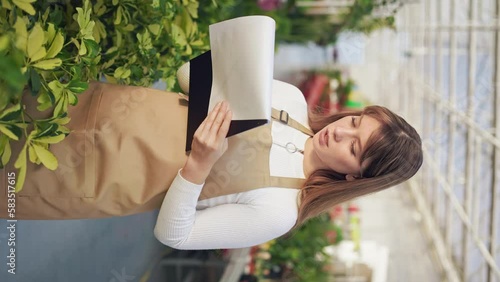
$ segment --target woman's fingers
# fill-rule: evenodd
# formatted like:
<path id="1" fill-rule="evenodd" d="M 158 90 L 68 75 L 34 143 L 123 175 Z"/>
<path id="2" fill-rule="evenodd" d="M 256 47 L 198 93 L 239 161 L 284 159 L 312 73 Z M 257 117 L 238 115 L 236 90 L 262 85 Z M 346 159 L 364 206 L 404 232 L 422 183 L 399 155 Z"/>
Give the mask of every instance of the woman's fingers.
<path id="1" fill-rule="evenodd" d="M 204 128 L 202 129 L 208 128 L 209 130 L 215 118 L 221 107 L 222 103 L 223 102 L 218 102 L 212 111 L 209 112 L 207 116 L 202 123 L 204 126 Z"/>
<path id="2" fill-rule="evenodd" d="M 214 120 L 211 125 L 210 131 L 212 131 L 212 134 L 218 132 L 225 118 L 226 114 L 228 110 L 227 102 L 223 101 L 218 111 Z"/>
<path id="3" fill-rule="evenodd" d="M 209 138 L 213 135 L 217 133 L 219 128 L 226 113 L 228 108 L 227 102 L 223 101 L 220 101 L 214 108 L 207 118 L 207 121 L 203 129 L 202 136 L 204 138 Z"/>
<path id="4" fill-rule="evenodd" d="M 195 132 L 194 136 L 200 137 L 204 135 L 205 131 L 206 128 L 210 129 L 212 123 L 221 105 L 221 102 L 220 102 L 218 103 L 217 103 L 213 110 L 210 112 L 209 112 L 207 116 L 200 125 Z"/>
<path id="5" fill-rule="evenodd" d="M 228 109 L 229 107 L 227 102 L 223 102 L 216 105 L 195 132 L 191 153 L 185 166 L 188 173 L 190 168 L 192 173 L 197 181 L 196 183 L 201 183 L 207 177 L 213 166 L 228 148 L 228 144 L 226 136 L 229 128 L 232 117 L 232 112 Z"/>
<path id="6" fill-rule="evenodd" d="M 199 127 L 195 133 L 195 137 L 197 140 L 206 144 L 220 143 L 219 135 L 225 137 L 228 131 L 232 116 L 232 112 L 229 111 L 229 107 L 227 101 L 220 101 L 208 115 Z"/>
<path id="7" fill-rule="evenodd" d="M 229 129 L 232 118 L 232 112 L 233 111 L 229 110 L 226 112 L 221 125 L 217 133 L 217 137 L 220 138 L 225 138 Z"/>

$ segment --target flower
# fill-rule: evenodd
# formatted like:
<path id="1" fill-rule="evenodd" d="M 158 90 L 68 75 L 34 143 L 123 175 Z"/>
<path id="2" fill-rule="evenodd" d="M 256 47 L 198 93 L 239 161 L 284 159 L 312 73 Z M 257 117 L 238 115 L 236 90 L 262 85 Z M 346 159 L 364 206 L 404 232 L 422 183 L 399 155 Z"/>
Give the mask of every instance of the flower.
<path id="1" fill-rule="evenodd" d="M 257 4 L 261 9 L 266 11 L 270 11 L 278 9 L 281 3 L 280 2 L 282 1 L 278 0 L 257 0 Z"/>

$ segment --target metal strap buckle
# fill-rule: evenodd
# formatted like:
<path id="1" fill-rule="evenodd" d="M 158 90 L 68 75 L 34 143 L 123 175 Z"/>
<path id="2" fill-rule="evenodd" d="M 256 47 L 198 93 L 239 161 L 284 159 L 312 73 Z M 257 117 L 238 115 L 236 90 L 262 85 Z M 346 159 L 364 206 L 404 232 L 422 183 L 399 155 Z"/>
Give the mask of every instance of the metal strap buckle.
<path id="1" fill-rule="evenodd" d="M 288 124 L 289 116 L 287 112 L 283 110 L 281 110 L 280 113 L 279 120 L 284 123 L 287 124 Z M 285 114 L 285 117 L 283 117 L 283 114 Z"/>

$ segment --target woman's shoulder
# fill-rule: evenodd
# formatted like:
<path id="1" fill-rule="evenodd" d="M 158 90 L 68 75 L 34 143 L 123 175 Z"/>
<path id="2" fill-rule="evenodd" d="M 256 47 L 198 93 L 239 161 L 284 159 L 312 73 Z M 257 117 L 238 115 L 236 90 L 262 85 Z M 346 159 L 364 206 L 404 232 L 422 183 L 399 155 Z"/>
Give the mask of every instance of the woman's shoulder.
<path id="1" fill-rule="evenodd" d="M 274 79 L 273 82 L 273 89 L 272 96 L 273 106 L 278 106 L 284 103 L 291 102 L 298 103 L 303 105 L 307 105 L 305 98 L 303 94 L 300 89 L 293 85 L 285 82 Z"/>
<path id="2" fill-rule="evenodd" d="M 291 84 L 277 80 L 273 81 L 272 107 L 279 110 L 283 110 L 287 111 L 289 115 L 304 125 L 308 125 L 307 118 L 307 104 L 304 96 L 302 92 L 295 86 Z"/>

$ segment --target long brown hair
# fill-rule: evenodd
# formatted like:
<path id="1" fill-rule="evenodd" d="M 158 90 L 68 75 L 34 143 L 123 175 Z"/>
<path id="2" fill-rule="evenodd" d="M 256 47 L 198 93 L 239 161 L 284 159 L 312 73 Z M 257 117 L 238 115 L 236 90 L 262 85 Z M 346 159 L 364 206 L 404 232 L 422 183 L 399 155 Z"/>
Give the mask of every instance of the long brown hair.
<path id="1" fill-rule="evenodd" d="M 360 196 L 377 192 L 400 183 L 412 177 L 418 170 L 422 164 L 423 160 L 422 146 L 420 137 L 416 130 L 401 117 L 382 106 L 369 106 L 360 111 L 341 112 L 326 116 L 309 113 L 309 124 L 313 132 L 316 133 L 329 124 L 344 117 L 352 115 L 356 116 L 367 115 L 381 122 L 381 127 L 373 133 L 367 142 L 365 151 L 361 154 L 361 178 L 350 181 L 346 180 L 345 175 L 331 170 L 316 170 L 306 180 L 301 192 L 297 223 L 295 227 L 299 226 L 307 220 L 327 211 L 333 206 Z"/>

